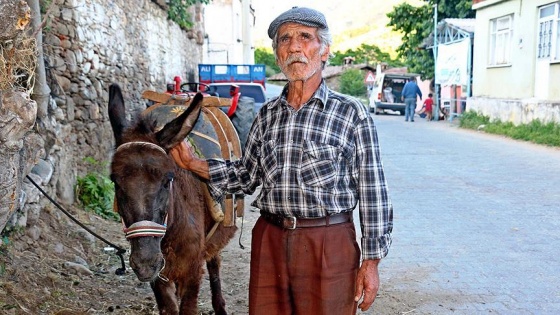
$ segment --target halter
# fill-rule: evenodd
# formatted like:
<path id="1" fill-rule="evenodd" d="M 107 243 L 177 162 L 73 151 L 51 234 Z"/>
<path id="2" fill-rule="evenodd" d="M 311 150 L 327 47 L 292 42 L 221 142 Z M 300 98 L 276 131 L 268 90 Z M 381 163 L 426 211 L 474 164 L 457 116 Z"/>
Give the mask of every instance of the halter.
<path id="1" fill-rule="evenodd" d="M 134 238 L 141 237 L 162 237 L 165 235 L 167 228 L 167 214 L 163 225 L 152 221 L 144 220 L 136 222 L 132 224 L 127 228 L 122 220 L 123 227 L 123 231 L 127 240 Z M 167 156 L 167 152 L 160 146 L 153 143 L 140 141 L 135 141 L 122 144 L 116 148 L 116 153 L 131 146 L 137 145 L 149 147 L 157 150 L 161 152 Z M 172 204 L 173 188 L 172 190 L 173 179 L 171 179 L 170 184 L 170 201 Z"/>
<path id="2" fill-rule="evenodd" d="M 117 147 L 116 152 L 118 152 L 123 149 L 127 148 L 131 146 L 137 145 L 150 147 L 158 150 L 167 156 L 167 152 L 160 146 L 156 144 L 148 142 L 140 141 L 132 141 L 134 142 L 129 142 L 122 144 L 121 145 Z"/>
<path id="3" fill-rule="evenodd" d="M 125 238 L 128 240 L 139 237 L 162 237 L 165 235 L 167 228 L 167 214 L 163 225 L 157 223 L 152 221 L 144 220 L 136 222 L 131 224 L 127 229 L 123 220 L 123 231 L 125 234 Z M 170 188 L 170 194 L 172 191 Z"/>

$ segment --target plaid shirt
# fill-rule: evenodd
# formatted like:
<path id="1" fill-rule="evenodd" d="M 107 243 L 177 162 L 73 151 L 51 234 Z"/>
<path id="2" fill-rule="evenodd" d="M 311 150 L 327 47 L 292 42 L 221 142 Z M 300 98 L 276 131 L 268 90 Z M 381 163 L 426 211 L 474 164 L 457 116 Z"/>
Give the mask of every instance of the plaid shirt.
<path id="1" fill-rule="evenodd" d="M 314 218 L 353 210 L 358 203 L 362 234 L 362 259 L 373 259 L 385 257 L 391 244 L 392 220 L 392 207 L 381 161 L 376 130 L 368 109 L 356 99 L 330 90 L 323 81 L 313 97 L 297 111 L 287 104 L 286 98 L 287 86 L 280 96 L 266 103 L 259 112 L 253 124 L 246 143 L 245 152 L 241 159 L 233 162 L 216 159 L 209 159 L 211 189 L 216 197 L 226 191 L 232 193 L 240 190 L 251 195 L 258 186 L 262 185 L 260 193 L 252 205 L 267 212 L 305 218 Z"/>

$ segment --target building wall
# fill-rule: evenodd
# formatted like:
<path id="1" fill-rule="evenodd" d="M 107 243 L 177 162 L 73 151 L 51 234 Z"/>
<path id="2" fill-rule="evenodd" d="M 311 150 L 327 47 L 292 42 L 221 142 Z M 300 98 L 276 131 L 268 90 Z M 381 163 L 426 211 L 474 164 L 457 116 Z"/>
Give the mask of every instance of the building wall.
<path id="1" fill-rule="evenodd" d="M 560 63 L 550 63 L 550 80 L 545 83 L 548 97 L 544 99 L 535 98 L 535 77 L 537 34 L 538 6 L 556 2 L 552 0 L 534 0 L 530 1 L 516 0 L 487 0 L 475 2 L 472 7 L 476 10 L 476 22 L 474 44 L 473 67 L 473 97 L 467 101 L 467 108 L 477 111 L 496 119 L 503 119 L 517 123 L 524 123 L 536 118 L 546 121 L 553 121 L 560 122 L 557 103 L 560 103 L 560 89 L 555 78 L 560 78 Z M 488 61 L 490 50 L 490 20 L 504 16 L 513 13 L 513 38 L 511 50 L 511 63 L 503 66 L 490 66 Z"/>
<path id="2" fill-rule="evenodd" d="M 254 16 L 250 8 L 251 0 L 214 0 L 205 6 L 204 12 L 205 18 L 205 28 L 206 34 L 203 51 L 203 63 L 214 64 L 254 64 L 254 48 L 252 42 L 252 34 L 254 27 Z"/>

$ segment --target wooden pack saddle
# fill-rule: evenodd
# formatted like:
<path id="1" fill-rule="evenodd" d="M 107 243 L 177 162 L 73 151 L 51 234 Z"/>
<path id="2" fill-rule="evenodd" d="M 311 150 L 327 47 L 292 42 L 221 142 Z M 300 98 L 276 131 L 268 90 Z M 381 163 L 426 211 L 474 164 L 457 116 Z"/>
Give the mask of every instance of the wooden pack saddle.
<path id="1" fill-rule="evenodd" d="M 185 141 L 190 145 L 194 146 L 196 153 L 205 158 L 221 158 L 229 160 L 236 160 L 240 158 L 242 153 L 239 137 L 231 121 L 226 114 L 222 111 L 221 107 L 230 107 L 231 99 L 208 96 L 204 96 L 203 105 L 200 116 L 193 129 Z M 158 129 L 181 114 L 190 104 L 194 95 L 184 94 L 174 94 L 162 93 L 148 90 L 142 93 L 143 98 L 155 103 L 143 111 L 141 115 L 149 115 L 156 123 Z M 206 186 L 206 197 L 211 207 L 210 211 L 215 221 L 221 222 L 226 226 L 235 226 L 235 217 L 242 217 L 244 213 L 244 196 L 240 194 L 226 194 L 222 204 L 215 201 L 210 195 Z"/>

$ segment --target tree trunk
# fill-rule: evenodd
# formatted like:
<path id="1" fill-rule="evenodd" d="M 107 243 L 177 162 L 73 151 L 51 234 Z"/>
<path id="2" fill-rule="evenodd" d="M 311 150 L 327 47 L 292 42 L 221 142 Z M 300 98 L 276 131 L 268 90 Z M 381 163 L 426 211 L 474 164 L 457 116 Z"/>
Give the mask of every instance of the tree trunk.
<path id="1" fill-rule="evenodd" d="M 47 84 L 46 78 L 42 40 L 43 35 L 42 30 L 42 24 L 40 10 L 39 0 L 26 0 L 32 12 L 31 28 L 36 35 L 37 55 L 37 65 L 35 69 L 35 85 L 32 93 L 31 98 L 37 102 L 37 118 L 41 120 L 45 119 L 47 115 L 48 104 L 51 91 Z"/>

